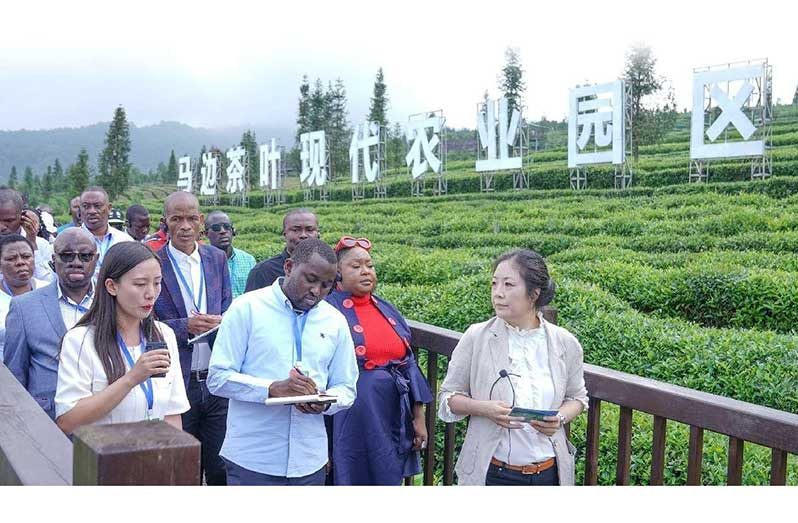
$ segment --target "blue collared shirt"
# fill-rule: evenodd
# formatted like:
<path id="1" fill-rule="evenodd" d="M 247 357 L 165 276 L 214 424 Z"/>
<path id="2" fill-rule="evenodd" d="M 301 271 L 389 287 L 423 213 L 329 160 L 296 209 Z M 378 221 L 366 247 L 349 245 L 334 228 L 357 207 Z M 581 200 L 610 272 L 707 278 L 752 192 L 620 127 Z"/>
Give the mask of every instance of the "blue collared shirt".
<path id="1" fill-rule="evenodd" d="M 98 257 L 95 268 L 94 279 L 98 277 L 106 252 L 115 244 L 126 241 L 136 241 L 126 233 L 115 228 L 109 224 L 107 227 L 107 231 L 102 240 L 95 236 L 93 232 L 88 229 L 85 223 L 80 226 L 92 235 L 96 244 Z"/>
<path id="2" fill-rule="evenodd" d="M 286 379 L 297 360 L 294 338 L 294 323 L 296 315 L 280 286 L 281 278 L 272 285 L 243 295 L 236 299 L 224 315 L 211 357 L 207 385 L 212 394 L 229 398 L 226 435 L 220 455 L 246 469 L 264 474 L 283 477 L 302 477 L 317 471 L 326 464 L 328 457 L 327 437 L 323 417 L 319 415 L 304 414 L 292 406 L 267 406 L 263 403 L 269 396 L 269 386 L 275 381 Z M 358 371 L 354 349 L 347 322 L 343 315 L 328 303 L 323 301 L 309 311 L 302 337 L 302 370 L 315 381 L 319 389 L 338 397 L 324 414 L 331 415 L 351 406 L 355 400 Z"/>

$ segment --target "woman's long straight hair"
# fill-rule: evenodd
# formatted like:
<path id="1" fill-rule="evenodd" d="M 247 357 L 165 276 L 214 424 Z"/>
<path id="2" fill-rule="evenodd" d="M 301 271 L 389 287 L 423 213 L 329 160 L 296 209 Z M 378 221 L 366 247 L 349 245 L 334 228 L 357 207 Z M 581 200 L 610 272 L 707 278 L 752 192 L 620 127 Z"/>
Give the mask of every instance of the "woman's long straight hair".
<path id="1" fill-rule="evenodd" d="M 117 282 L 121 277 L 139 264 L 150 259 L 160 260 L 150 248 L 138 242 L 129 241 L 115 244 L 106 252 L 96 285 L 95 294 L 90 310 L 79 320 L 75 327 L 84 326 L 93 328 L 95 349 L 100 359 L 110 385 L 126 373 L 126 364 L 117 341 L 116 298 L 107 291 L 104 282 L 109 278 Z M 154 320 L 153 314 L 149 314 L 140 324 L 149 341 L 162 341 L 163 337 Z"/>

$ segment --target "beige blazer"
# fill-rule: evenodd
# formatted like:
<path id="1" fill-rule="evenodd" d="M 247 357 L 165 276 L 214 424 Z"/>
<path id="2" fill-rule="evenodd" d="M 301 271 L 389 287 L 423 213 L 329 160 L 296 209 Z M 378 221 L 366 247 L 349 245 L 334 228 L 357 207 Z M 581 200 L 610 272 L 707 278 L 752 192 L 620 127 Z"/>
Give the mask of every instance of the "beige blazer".
<path id="1" fill-rule="evenodd" d="M 473 399 L 488 400 L 491 387 L 499 376 L 499 370 L 509 369 L 509 338 L 507 326 L 502 320 L 495 317 L 485 322 L 471 325 L 463 335 L 453 352 L 446 376 L 441 386 L 438 399 L 440 403 L 443 393 L 459 392 L 467 394 Z M 587 393 L 584 382 L 583 367 L 583 350 L 577 339 L 565 329 L 545 321 L 541 314 L 537 314 L 546 333 L 550 369 L 554 385 L 554 399 L 550 407 L 553 411 L 559 408 L 565 400 L 579 400 L 587 410 Z M 506 431 L 487 418 L 479 416 L 470 416 L 467 433 L 455 469 L 460 485 L 484 485 L 489 463 Z M 574 447 L 567 439 L 562 427 L 551 437 L 558 467 L 560 485 L 573 485 L 575 481 Z M 512 400 L 512 392 L 507 379 L 501 379 L 494 388 L 491 400 L 505 400 L 509 405 Z"/>

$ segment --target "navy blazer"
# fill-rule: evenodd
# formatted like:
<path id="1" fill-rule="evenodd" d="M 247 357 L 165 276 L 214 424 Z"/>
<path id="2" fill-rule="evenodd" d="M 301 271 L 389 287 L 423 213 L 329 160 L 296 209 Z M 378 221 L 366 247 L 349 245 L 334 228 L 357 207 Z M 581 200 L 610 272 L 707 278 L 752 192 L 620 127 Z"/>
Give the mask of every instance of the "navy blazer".
<path id="1" fill-rule="evenodd" d="M 162 267 L 162 288 L 154 308 L 158 319 L 169 326 L 175 333 L 179 350 L 181 368 L 186 388 L 189 380 L 193 348 L 187 341 L 195 336 L 188 333 L 188 311 L 183 300 L 177 275 L 168 256 L 168 244 L 155 253 L 160 258 Z M 206 307 L 207 314 L 221 315 L 227 310 L 233 300 L 228 266 L 225 252 L 213 246 L 198 245 L 199 252 L 205 277 Z M 216 335 L 208 336 L 209 345 L 213 347 Z"/>
<path id="2" fill-rule="evenodd" d="M 13 298 L 6 319 L 6 333 L 4 353 L 4 362 L 8 368 L 49 416 L 53 420 L 55 415 L 54 398 L 56 391 L 61 341 L 66 331 L 59 304 L 58 281 L 54 283 Z"/>

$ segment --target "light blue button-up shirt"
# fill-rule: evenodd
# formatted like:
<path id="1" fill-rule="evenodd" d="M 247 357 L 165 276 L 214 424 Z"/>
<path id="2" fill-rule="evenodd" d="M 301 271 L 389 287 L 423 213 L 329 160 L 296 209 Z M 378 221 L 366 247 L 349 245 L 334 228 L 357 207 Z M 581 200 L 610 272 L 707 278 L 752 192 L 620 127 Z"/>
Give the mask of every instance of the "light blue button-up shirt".
<path id="1" fill-rule="evenodd" d="M 327 436 L 322 415 L 303 414 L 293 406 L 266 406 L 263 401 L 269 397 L 269 386 L 275 381 L 286 379 L 297 360 L 294 332 L 295 313 L 280 286 L 281 277 L 272 286 L 246 293 L 235 300 L 225 314 L 216 338 L 210 362 L 207 384 L 211 394 L 229 398 L 226 435 L 220 455 L 246 469 L 264 474 L 283 477 L 301 477 L 316 472 L 326 464 L 328 457 Z M 331 415 L 351 406 L 355 400 L 358 369 L 353 344 L 346 319 L 340 312 L 323 300 L 309 312 L 302 335 L 302 371 L 315 381 L 319 389 L 338 397 L 324 414 Z"/>

